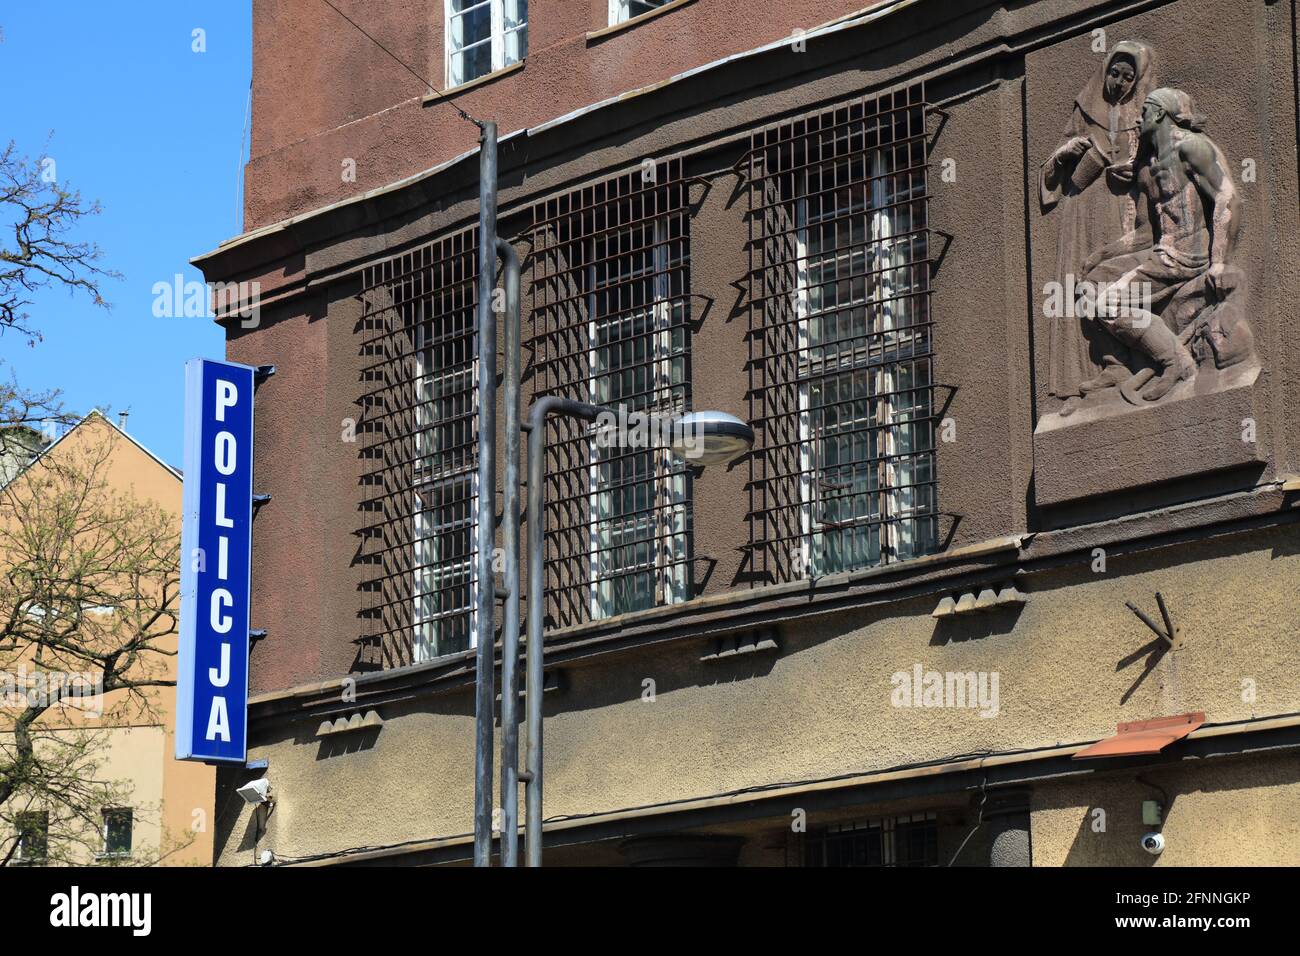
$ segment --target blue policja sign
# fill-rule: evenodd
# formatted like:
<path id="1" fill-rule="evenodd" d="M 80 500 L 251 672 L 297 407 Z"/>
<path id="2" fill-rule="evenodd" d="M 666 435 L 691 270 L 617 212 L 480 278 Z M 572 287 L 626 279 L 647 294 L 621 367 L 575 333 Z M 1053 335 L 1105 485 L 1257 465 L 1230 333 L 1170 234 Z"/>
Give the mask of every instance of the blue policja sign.
<path id="1" fill-rule="evenodd" d="M 248 366 L 194 358 L 186 366 L 186 385 L 180 625 L 175 745 L 177 759 L 244 763 L 246 759 L 246 714 L 248 687 L 253 425 L 255 370 Z"/>

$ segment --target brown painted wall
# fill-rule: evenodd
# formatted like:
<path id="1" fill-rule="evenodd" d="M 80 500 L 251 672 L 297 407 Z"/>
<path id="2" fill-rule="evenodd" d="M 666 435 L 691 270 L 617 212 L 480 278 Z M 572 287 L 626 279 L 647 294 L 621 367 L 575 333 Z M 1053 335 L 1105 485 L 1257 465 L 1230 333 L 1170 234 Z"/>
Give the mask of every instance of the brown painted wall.
<path id="1" fill-rule="evenodd" d="M 475 147 L 478 131 L 446 104 L 423 106 L 428 88 L 327 6 L 286 0 L 255 0 L 251 160 L 246 173 L 245 229 L 252 229 L 408 177 Z M 529 5 L 529 54 L 522 70 L 450 95 L 450 102 L 477 117 L 497 120 L 502 136 L 713 61 L 787 37 L 878 3 L 865 0 L 784 0 L 755 17 L 752 5 L 738 0 L 697 0 L 619 32 L 589 40 L 586 34 L 607 26 L 606 0 L 534 0 Z M 445 77 L 443 0 L 379 3 L 350 1 L 337 6 L 441 91 Z M 356 182 L 342 181 L 345 159 L 356 160 Z"/>

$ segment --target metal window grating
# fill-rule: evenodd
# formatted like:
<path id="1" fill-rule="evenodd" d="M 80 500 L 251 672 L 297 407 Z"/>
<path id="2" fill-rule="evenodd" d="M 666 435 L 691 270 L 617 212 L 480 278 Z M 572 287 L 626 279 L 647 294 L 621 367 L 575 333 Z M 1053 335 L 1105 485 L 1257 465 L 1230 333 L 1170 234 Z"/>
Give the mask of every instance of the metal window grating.
<path id="1" fill-rule="evenodd" d="M 532 367 L 536 392 L 621 408 L 630 413 L 669 415 L 687 407 L 689 394 L 690 246 L 688 184 L 683 180 L 680 160 L 670 160 L 536 203 L 532 235 Z M 550 626 L 561 627 L 686 599 L 690 592 L 689 474 L 684 463 L 671 455 L 648 419 L 643 429 L 609 434 L 592 425 L 555 418 L 547 425 L 546 608 Z"/>
<path id="2" fill-rule="evenodd" d="M 777 123 L 755 132 L 746 159 L 749 205 L 750 404 L 757 440 L 751 463 L 751 582 L 761 584 L 823 575 L 903 559 L 934 550 L 937 531 L 926 123 L 928 111 L 922 85 L 917 84 Z"/>
<path id="3" fill-rule="evenodd" d="M 805 867 L 938 867 L 938 826 L 936 813 L 922 813 L 882 818 L 831 826 L 809 834 L 805 842 L 804 863 Z"/>
<path id="4" fill-rule="evenodd" d="M 477 445 L 477 363 L 476 359 L 477 229 L 473 227 L 366 267 L 362 277 L 360 330 L 362 338 L 361 456 L 365 464 L 361 561 L 374 572 L 361 587 L 364 597 L 361 667 L 392 669 L 470 648 L 473 628 Z"/>

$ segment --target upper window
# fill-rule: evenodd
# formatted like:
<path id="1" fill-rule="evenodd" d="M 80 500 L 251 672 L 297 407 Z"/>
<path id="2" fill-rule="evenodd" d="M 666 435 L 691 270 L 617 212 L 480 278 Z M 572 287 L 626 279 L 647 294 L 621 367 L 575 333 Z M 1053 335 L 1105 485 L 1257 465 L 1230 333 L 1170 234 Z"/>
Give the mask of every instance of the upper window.
<path id="1" fill-rule="evenodd" d="M 15 862 L 21 865 L 44 865 L 48 858 L 48 844 L 49 822 L 48 812 L 42 811 L 25 811 L 17 814 L 15 820 L 18 838 L 18 844 L 15 854 Z"/>
<path id="2" fill-rule="evenodd" d="M 673 161 L 542 202 L 536 209 L 534 228 L 533 318 L 535 364 L 543 391 L 617 410 L 617 424 L 580 425 L 560 418 L 548 422 L 547 575 L 548 616 L 558 627 L 684 601 L 690 597 L 689 468 L 667 446 L 664 424 L 687 406 L 689 382 L 689 210 L 679 162 Z"/>
<path id="3" fill-rule="evenodd" d="M 124 857 L 130 855 L 132 848 L 133 812 L 128 808 L 103 809 L 102 816 L 103 857 Z"/>
<path id="4" fill-rule="evenodd" d="M 674 0 L 609 0 L 609 22 L 611 26 L 622 23 L 666 5 Z"/>
<path id="5" fill-rule="evenodd" d="M 926 176 L 925 114 L 919 87 L 865 100 L 759 131 L 750 158 L 752 246 L 751 300 L 757 380 L 752 419 L 759 425 L 760 454 L 755 457 L 756 562 L 769 580 L 815 577 L 911 558 L 934 549 L 937 534 Z"/>
<path id="6" fill-rule="evenodd" d="M 444 0 L 446 23 L 445 33 L 446 83 L 448 88 L 467 83 L 523 60 L 527 54 L 528 0 Z"/>

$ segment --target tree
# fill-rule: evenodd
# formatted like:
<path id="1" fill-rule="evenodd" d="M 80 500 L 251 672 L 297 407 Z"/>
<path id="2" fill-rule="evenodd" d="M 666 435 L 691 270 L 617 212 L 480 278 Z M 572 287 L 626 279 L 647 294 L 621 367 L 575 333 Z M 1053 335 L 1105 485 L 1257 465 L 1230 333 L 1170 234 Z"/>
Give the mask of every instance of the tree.
<path id="1" fill-rule="evenodd" d="M 101 808 L 129 803 L 129 783 L 101 779 L 104 732 L 86 720 L 84 691 L 88 682 L 97 699 L 114 701 L 100 723 L 111 723 L 114 715 L 138 719 L 156 705 L 149 689 L 169 685 L 160 661 L 175 654 L 159 644 L 176 630 L 179 543 L 172 520 L 155 507 L 114 491 L 106 479 L 113 437 L 109 428 L 94 441 L 64 443 L 13 478 L 59 428 L 73 425 L 78 418 L 62 408 L 57 390 L 35 391 L 22 387 L 14 370 L 0 368 L 0 628 L 0 678 L 13 693 L 0 714 L 0 866 L 34 846 L 52 862 L 83 857 L 86 847 L 98 847 Z M 79 227 L 101 207 L 60 184 L 50 157 L 28 160 L 11 141 L 0 153 L 0 337 L 16 337 L 35 347 L 42 338 L 29 310 L 40 290 L 61 288 L 108 309 L 103 284 L 119 275 L 103 267 L 99 245 L 78 238 Z M 70 674 L 81 674 L 79 693 L 69 701 L 65 681 Z"/>
<path id="2" fill-rule="evenodd" d="M 156 505 L 115 489 L 109 478 L 114 443 L 122 440 L 103 419 L 94 415 L 0 492 L 0 674 L 6 675 L 10 697 L 0 729 L 0 823 L 0 866 L 19 853 L 19 837 L 35 812 L 47 814 L 47 852 L 51 862 L 81 859 L 98 842 L 101 809 L 130 803 L 127 783 L 100 778 L 105 727 L 155 722 L 156 688 L 173 686 L 166 659 L 176 654 L 166 646 L 177 630 L 180 544 L 175 519 Z"/>
<path id="3" fill-rule="evenodd" d="M 101 212 L 98 202 L 85 202 L 78 191 L 61 187 L 46 155 L 33 160 L 20 155 L 12 140 L 0 153 L 0 337 L 24 337 L 28 346 L 35 346 L 42 337 L 28 310 L 38 290 L 63 287 L 71 294 L 85 294 L 98 307 L 110 308 L 102 290 L 105 282 L 121 276 L 101 265 L 103 253 L 97 244 L 74 238 L 82 221 Z M 76 418 L 63 410 L 56 391 L 34 392 L 21 387 L 13 371 L 0 371 L 0 457 L 23 453 L 12 445 L 25 428 L 42 431 L 72 424 Z"/>

